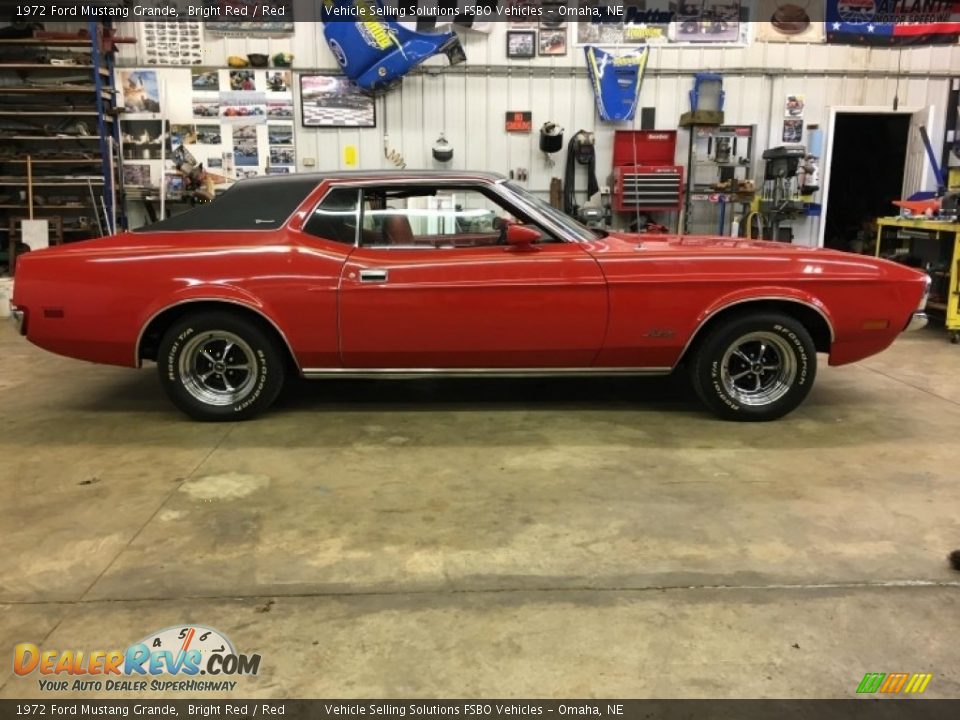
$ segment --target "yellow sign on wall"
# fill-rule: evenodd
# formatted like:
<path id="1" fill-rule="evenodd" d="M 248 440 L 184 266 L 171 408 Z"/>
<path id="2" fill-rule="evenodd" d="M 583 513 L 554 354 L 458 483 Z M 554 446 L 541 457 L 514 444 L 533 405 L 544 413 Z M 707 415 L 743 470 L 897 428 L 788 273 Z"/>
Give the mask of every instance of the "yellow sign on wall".
<path id="1" fill-rule="evenodd" d="M 349 167 L 355 167 L 357 164 L 358 153 L 356 145 L 347 145 L 344 149 L 344 164 Z"/>

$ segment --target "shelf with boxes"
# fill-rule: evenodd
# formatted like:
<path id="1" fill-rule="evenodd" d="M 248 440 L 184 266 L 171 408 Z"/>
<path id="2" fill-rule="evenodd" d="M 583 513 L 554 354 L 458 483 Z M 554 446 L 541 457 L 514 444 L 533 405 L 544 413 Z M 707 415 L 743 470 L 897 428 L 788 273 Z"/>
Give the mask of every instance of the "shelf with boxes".
<path id="1" fill-rule="evenodd" d="M 59 33 L 33 29 L 27 37 L 2 37 L 19 31 L 0 27 L 0 274 L 13 271 L 17 253 L 29 250 L 32 244 L 54 244 L 96 236 L 112 228 L 123 227 L 120 143 L 113 60 L 117 42 L 129 41 L 116 36 L 109 22 L 76 23 L 77 31 Z M 33 231 L 46 222 L 46 232 L 23 233 L 23 223 L 34 219 Z"/>

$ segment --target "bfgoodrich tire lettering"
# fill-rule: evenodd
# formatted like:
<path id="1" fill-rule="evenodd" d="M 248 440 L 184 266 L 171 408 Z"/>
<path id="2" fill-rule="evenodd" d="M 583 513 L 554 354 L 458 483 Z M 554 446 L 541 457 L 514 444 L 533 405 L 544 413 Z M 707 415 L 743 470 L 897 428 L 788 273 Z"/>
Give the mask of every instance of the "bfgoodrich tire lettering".
<path id="1" fill-rule="evenodd" d="M 269 332 L 258 322 L 228 311 L 208 311 L 189 315 L 174 323 L 165 334 L 159 349 L 158 364 L 161 383 L 176 406 L 195 419 L 210 421 L 242 420 L 250 418 L 268 408 L 275 400 L 284 383 L 284 365 L 283 358 Z"/>
<path id="2" fill-rule="evenodd" d="M 698 395 L 707 407 L 722 418 L 743 421 L 766 421 L 780 418 L 793 410 L 805 399 L 811 388 L 816 374 L 816 349 L 808 331 L 796 319 L 777 313 L 757 313 L 739 315 L 712 328 L 697 348 L 690 366 L 691 380 Z"/>

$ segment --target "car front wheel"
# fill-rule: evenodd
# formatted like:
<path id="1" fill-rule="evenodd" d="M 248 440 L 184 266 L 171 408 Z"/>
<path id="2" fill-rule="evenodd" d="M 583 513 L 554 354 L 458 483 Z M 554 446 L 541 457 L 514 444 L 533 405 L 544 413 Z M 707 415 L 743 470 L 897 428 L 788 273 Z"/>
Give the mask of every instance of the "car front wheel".
<path id="1" fill-rule="evenodd" d="M 246 420 L 268 408 L 274 401 L 282 388 L 284 380 L 284 359 L 269 334 L 257 323 L 229 312 L 214 311 L 191 314 L 174 323 L 165 334 L 159 349 L 158 364 L 162 384 L 176 406 L 195 419 L 207 421 Z"/>
<path id="2" fill-rule="evenodd" d="M 741 316 L 713 327 L 696 350 L 690 368 L 692 381 L 698 395 L 708 408 L 722 418 L 741 421 L 768 421 L 782 417 L 800 405 L 811 389 L 816 373 L 816 349 L 809 333 L 803 325 L 791 317 L 777 313 L 760 313 Z"/>

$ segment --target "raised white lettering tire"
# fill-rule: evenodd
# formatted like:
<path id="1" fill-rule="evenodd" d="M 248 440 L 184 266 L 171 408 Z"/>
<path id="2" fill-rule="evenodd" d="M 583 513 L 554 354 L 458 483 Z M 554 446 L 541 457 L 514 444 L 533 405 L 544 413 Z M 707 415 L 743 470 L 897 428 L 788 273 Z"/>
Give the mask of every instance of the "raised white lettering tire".
<path id="1" fill-rule="evenodd" d="M 257 322 L 227 311 L 205 311 L 191 314 L 175 322 L 165 334 L 159 348 L 158 363 L 161 383 L 175 405 L 193 418 L 206 421 L 227 421 L 248 419 L 265 410 L 274 402 L 282 388 L 284 380 L 284 364 L 282 356 L 268 332 Z"/>
<path id="2" fill-rule="evenodd" d="M 809 393 L 816 375 L 816 350 L 809 333 L 800 322 L 782 313 L 738 314 L 725 323 L 722 319 L 697 346 L 689 367 L 692 382 L 697 393 L 706 406 L 721 418 L 740 421 L 768 421 L 782 417 L 798 407 Z"/>

